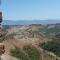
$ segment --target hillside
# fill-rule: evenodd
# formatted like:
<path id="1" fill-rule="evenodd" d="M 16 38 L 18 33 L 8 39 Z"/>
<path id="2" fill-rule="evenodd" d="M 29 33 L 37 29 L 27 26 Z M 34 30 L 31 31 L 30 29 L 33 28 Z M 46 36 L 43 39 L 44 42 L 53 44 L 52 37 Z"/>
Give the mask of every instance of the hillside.
<path id="1" fill-rule="evenodd" d="M 56 40 L 57 44 L 58 44 L 57 40 L 59 36 L 58 32 L 59 34 L 60 32 L 60 24 L 48 24 L 44 26 L 45 25 L 37 24 L 33 24 L 29 25 L 23 25 L 19 26 L 21 25 L 14 26 L 10 25 L 12 26 L 8 26 L 8 28 L 6 28 L 7 33 L 5 37 L 5 40 L 3 42 L 5 46 L 5 54 L 2 56 L 5 57 L 5 55 L 8 56 L 10 56 L 8 57 L 13 59 L 10 59 L 10 60 L 14 59 L 13 60 L 15 59 L 24 60 L 60 60 L 60 57 L 56 54 L 54 54 L 56 53 L 46 49 L 44 49 L 41 45 L 45 44 L 43 43 L 47 44 L 48 42 L 52 42 L 53 41 L 54 42 Z M 57 46 L 55 45 L 56 46 L 51 45 L 54 47 L 55 47 Z M 53 49 L 55 50 L 56 49 L 57 52 L 57 49 L 56 48 Z M 52 39 L 56 39 L 55 40 L 54 40 Z M 49 46 L 48 48 L 50 48 Z M 59 51 L 59 48 L 58 49 Z"/>

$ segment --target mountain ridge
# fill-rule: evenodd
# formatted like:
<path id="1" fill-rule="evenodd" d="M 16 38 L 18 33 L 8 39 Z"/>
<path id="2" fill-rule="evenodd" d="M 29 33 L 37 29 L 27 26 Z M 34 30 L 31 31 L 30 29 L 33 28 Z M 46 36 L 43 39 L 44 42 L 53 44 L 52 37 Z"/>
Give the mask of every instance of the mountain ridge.
<path id="1" fill-rule="evenodd" d="M 49 20 L 51 19 L 47 20 L 14 20 L 16 21 L 12 20 L 3 20 L 2 24 L 5 25 L 21 25 L 34 24 L 53 24 L 60 23 L 60 20 L 58 19 L 53 20 L 55 19 L 53 19 Z"/>

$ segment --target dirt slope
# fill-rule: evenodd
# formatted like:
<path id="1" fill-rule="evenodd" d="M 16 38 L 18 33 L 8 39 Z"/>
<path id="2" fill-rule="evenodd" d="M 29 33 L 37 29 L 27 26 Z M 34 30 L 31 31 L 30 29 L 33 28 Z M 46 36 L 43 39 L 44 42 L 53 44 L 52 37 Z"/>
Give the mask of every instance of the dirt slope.
<path id="1" fill-rule="evenodd" d="M 19 60 L 7 54 L 4 54 L 0 57 L 4 60 Z"/>

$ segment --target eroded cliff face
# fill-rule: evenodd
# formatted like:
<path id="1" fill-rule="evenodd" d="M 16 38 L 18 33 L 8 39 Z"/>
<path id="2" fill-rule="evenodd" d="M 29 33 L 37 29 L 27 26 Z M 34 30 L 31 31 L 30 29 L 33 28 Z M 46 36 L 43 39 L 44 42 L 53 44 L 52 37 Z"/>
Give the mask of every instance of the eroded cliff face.
<path id="1" fill-rule="evenodd" d="M 41 53 L 40 56 L 41 54 L 41 60 L 60 60 L 60 57 L 59 57 L 53 53 L 42 49 L 41 48 L 39 49 Z"/>
<path id="2" fill-rule="evenodd" d="M 11 57 L 12 58 L 12 56 L 10 55 L 10 51 L 11 49 L 14 48 L 15 45 L 17 47 L 21 49 L 23 49 L 24 46 L 27 46 L 29 45 L 32 46 L 36 48 L 36 50 L 38 50 L 38 52 L 40 53 L 40 57 L 41 59 L 40 60 L 60 60 L 60 57 L 56 56 L 54 53 L 47 51 L 39 47 L 38 45 L 39 45 L 39 43 L 45 42 L 48 41 L 47 38 L 45 38 L 44 36 L 41 36 L 41 33 L 40 34 L 38 34 L 38 31 L 37 32 L 35 30 L 38 29 L 34 27 L 34 29 L 32 29 L 28 27 L 27 29 L 26 27 L 22 27 L 22 28 L 12 28 L 12 29 L 9 29 L 7 30 L 8 32 L 7 35 L 6 35 L 6 31 L 2 29 L 0 29 L 0 38 L 1 38 L 1 43 L 3 41 L 4 44 L 5 44 L 5 47 L 6 49 L 5 49 L 6 51 L 5 51 L 5 54 L 3 55 L 3 59 L 6 56 L 6 60 L 9 60 L 10 59 L 11 60 L 9 57 Z M 21 50 L 25 52 L 25 54 L 27 54 L 24 50 Z M 6 40 L 4 40 L 5 39 L 5 36 L 6 36 Z M 16 58 L 14 57 L 14 59 Z M 12 33 L 14 33 L 12 34 Z M 35 35 L 33 36 L 33 35 Z M 12 37 L 14 37 L 12 38 Z M 40 38 L 38 39 L 38 38 Z M 7 57 L 8 56 L 8 58 Z M 33 28 L 33 27 L 32 27 Z M 3 40 L 4 40 L 4 41 Z M 9 58 L 9 59 L 8 58 Z"/>
<path id="3" fill-rule="evenodd" d="M 17 47 L 23 50 L 21 51 L 24 51 L 26 55 L 27 54 L 23 49 L 24 45 L 25 46 L 29 46 L 28 45 L 35 47 L 33 48 L 37 48 L 36 49 L 40 54 L 40 60 L 60 60 L 60 57 L 59 57 L 53 53 L 45 50 L 41 48 L 37 45 L 33 44 L 33 45 L 28 43 L 28 42 L 24 44 L 22 44 L 24 43 L 15 39 L 10 39 L 6 40 L 3 42 L 5 46 L 6 49 L 4 50 L 6 50 L 4 56 L 7 54 L 7 57 L 9 55 L 10 57 L 10 50 L 14 48 L 15 45 Z M 19 42 L 20 42 L 20 43 L 19 44 Z M 12 56 L 11 55 L 11 57 L 12 57 Z M 6 57 L 6 59 L 7 59 L 7 58 Z"/>
<path id="4" fill-rule="evenodd" d="M 60 60 L 60 57 L 56 56 L 54 53 L 47 51 L 35 46 L 36 45 L 32 46 L 36 48 L 36 51 L 37 49 L 39 53 L 40 51 L 40 60 Z M 11 42 L 5 42 L 7 47 L 6 46 L 6 51 L 7 49 L 9 50 L 5 52 L 7 53 L 6 54 L 10 55 L 9 54 L 8 52 L 9 52 L 11 48 L 14 48 L 13 43 L 17 46 L 19 47 L 17 48 L 21 48 L 19 46 L 21 45 L 17 43 L 17 45 L 15 40 L 15 42 L 9 41 Z M 26 53 L 24 54 L 28 54 L 23 50 L 22 51 Z M 10 46 L 10 44 L 11 44 L 11 45 Z M 30 44 L 30 46 L 31 46 L 31 45 Z M 11 47 L 8 47 L 9 46 Z M 12 57 L 12 56 L 11 55 L 11 57 Z"/>

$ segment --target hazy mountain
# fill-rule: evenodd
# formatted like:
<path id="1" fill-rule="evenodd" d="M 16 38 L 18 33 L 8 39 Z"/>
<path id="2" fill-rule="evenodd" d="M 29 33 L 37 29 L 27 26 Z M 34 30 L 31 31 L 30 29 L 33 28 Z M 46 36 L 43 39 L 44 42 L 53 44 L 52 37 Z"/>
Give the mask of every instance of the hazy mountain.
<path id="1" fill-rule="evenodd" d="M 60 20 L 55 20 L 57 19 L 53 20 L 52 19 L 50 20 L 15 20 L 17 21 L 9 20 L 3 20 L 3 23 L 1 24 L 8 25 L 20 25 L 33 24 L 51 24 L 60 23 Z"/>

